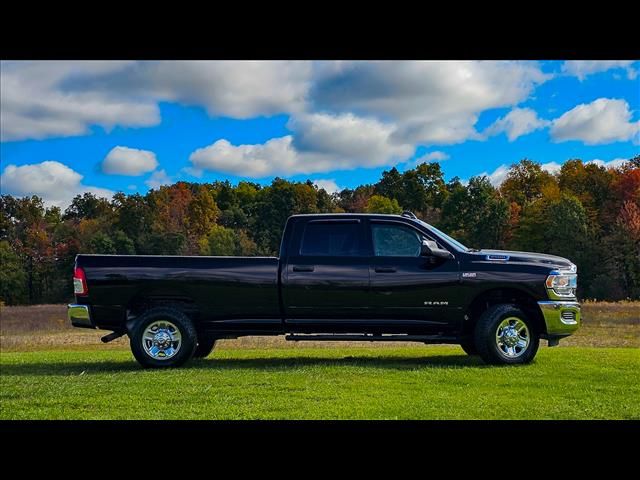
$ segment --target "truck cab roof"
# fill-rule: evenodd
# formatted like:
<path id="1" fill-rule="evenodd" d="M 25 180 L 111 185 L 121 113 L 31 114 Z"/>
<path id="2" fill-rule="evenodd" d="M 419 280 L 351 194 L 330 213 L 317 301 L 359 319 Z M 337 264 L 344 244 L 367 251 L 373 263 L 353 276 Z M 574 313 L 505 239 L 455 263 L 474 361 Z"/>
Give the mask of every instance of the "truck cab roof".
<path id="1" fill-rule="evenodd" d="M 312 217 L 335 218 L 358 218 L 362 217 L 369 218 L 394 218 L 413 219 L 417 220 L 417 217 L 411 213 L 411 215 L 403 213 L 404 214 L 391 214 L 369 213 L 314 213 L 310 214 L 296 214 L 289 217 L 290 218 L 308 218 Z"/>

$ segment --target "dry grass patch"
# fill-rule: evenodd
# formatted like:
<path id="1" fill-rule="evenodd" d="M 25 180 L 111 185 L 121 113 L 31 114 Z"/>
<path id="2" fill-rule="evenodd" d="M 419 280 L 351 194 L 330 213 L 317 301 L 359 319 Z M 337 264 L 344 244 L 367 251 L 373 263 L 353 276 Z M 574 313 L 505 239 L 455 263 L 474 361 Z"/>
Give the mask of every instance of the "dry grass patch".
<path id="1" fill-rule="evenodd" d="M 105 345 L 99 339 L 108 332 L 103 331 L 73 328 L 68 321 L 66 314 L 66 305 L 39 305 L 35 306 L 0 307 L 0 350 L 5 351 L 20 351 L 47 350 L 72 347 L 86 349 L 98 348 L 121 349 L 129 348 L 127 336 Z M 576 334 L 561 341 L 561 346 L 617 347 L 633 347 L 640 348 L 640 302 L 596 302 L 588 301 L 583 303 L 583 324 Z M 233 340 L 222 340 L 218 347 L 222 349 L 282 348 L 347 348 L 351 347 L 390 348 L 415 347 L 416 343 L 390 342 L 286 342 L 282 336 L 246 337 Z"/>

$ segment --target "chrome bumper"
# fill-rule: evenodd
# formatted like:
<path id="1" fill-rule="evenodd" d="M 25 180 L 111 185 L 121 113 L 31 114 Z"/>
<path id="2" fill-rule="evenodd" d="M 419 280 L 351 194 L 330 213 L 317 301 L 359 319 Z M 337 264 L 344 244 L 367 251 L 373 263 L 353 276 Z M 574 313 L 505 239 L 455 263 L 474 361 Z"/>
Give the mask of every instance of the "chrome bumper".
<path id="1" fill-rule="evenodd" d="M 581 323 L 581 310 L 578 302 L 558 301 L 539 301 L 538 303 L 544 318 L 546 326 L 546 331 L 547 335 L 553 336 L 557 335 L 562 336 L 570 335 L 578 329 Z"/>
<path id="2" fill-rule="evenodd" d="M 95 327 L 91 319 L 89 307 L 85 305 L 69 304 L 67 308 L 68 308 L 68 317 L 72 325 L 76 327 L 87 328 L 95 328 Z"/>

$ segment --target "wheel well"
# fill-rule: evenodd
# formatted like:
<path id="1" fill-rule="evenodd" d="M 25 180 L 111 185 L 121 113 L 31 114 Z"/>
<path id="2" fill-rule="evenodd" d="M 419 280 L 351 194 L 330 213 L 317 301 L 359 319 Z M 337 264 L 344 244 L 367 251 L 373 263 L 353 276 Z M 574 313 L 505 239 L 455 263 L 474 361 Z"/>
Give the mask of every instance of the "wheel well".
<path id="1" fill-rule="evenodd" d="M 200 314 L 198 307 L 193 299 L 186 296 L 159 294 L 148 293 L 134 297 L 127 305 L 126 309 L 127 321 L 133 320 L 144 312 L 152 308 L 161 306 L 175 308 L 180 310 L 188 316 L 194 323 L 198 321 Z"/>
<path id="2" fill-rule="evenodd" d="M 468 319 L 464 324 L 463 332 L 469 334 L 472 332 L 476 322 L 483 312 L 494 305 L 501 304 L 514 304 L 521 308 L 534 323 L 535 328 L 541 333 L 546 332 L 546 326 L 544 320 L 537 303 L 536 299 L 527 293 L 517 289 L 509 288 L 500 288 L 486 291 L 477 296 L 470 305 L 466 312 Z"/>

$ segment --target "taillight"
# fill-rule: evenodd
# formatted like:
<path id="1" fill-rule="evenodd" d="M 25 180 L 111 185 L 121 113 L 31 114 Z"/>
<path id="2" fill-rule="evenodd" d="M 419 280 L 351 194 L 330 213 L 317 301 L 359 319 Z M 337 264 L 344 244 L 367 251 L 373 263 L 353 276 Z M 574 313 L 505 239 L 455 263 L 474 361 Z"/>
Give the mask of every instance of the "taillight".
<path id="1" fill-rule="evenodd" d="M 88 295 L 88 290 L 85 273 L 83 269 L 79 267 L 75 267 L 74 272 L 74 276 L 73 280 L 74 284 L 74 293 L 77 295 Z"/>

